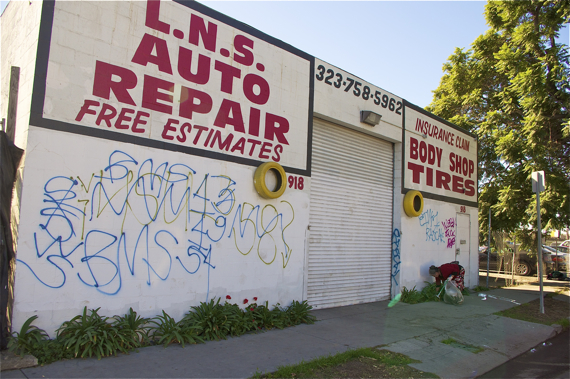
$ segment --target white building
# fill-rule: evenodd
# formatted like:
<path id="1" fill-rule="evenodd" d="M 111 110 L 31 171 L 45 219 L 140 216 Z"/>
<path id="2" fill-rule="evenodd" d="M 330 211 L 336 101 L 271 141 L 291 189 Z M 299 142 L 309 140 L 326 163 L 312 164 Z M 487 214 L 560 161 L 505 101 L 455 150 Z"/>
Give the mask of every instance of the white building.
<path id="1" fill-rule="evenodd" d="M 13 327 L 16 331 L 29 316 L 38 315 L 35 324 L 51 333 L 85 307 L 100 308 L 100 315 L 122 314 L 130 308 L 150 318 L 164 310 L 177 319 L 199 302 L 228 295 L 236 302 L 257 297 L 262 302 L 286 304 L 306 299 L 315 309 L 390 299 L 404 287 L 422 287 L 430 279 L 427 267 L 457 260 L 466 268 L 466 286 L 475 286 L 478 280 L 477 171 L 477 142 L 474 136 L 387 91 L 199 3 L 162 1 L 38 2 L 11 2 L 2 16 L 2 117 L 6 116 L 10 67 L 20 67 L 15 144 L 25 150 L 12 208 L 16 252 Z M 369 111 L 372 122 L 362 122 Z"/>

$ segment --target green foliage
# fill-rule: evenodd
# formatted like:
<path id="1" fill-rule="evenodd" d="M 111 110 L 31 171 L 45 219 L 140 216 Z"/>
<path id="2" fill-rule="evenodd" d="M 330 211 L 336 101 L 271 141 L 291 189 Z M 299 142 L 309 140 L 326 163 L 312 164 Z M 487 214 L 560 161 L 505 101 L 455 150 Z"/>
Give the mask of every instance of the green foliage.
<path id="1" fill-rule="evenodd" d="M 316 317 L 309 313 L 312 308 L 312 306 L 308 304 L 306 300 L 299 302 L 294 300 L 291 305 L 287 308 L 286 312 L 287 312 L 293 325 L 302 324 L 300 323 L 312 324 L 316 321 Z"/>
<path id="2" fill-rule="evenodd" d="M 531 189 L 531 172 L 544 170 L 546 177 L 546 190 L 541 195 L 541 216 L 543 229 L 560 229 L 569 227 L 570 213 L 570 188 L 567 181 L 570 176 L 570 69 L 568 47 L 556 41 L 561 28 L 570 21 L 570 0 L 535 0 L 531 1 L 488 1 L 485 16 L 490 29 L 475 40 L 469 50 L 457 49 L 443 66 L 444 73 L 439 86 L 434 92 L 433 102 L 426 109 L 478 135 L 479 154 L 479 222 L 481 240 L 487 240 L 489 211 L 491 207 L 493 230 L 518 231 L 517 239 L 525 250 L 535 250 L 537 245 L 534 240 L 536 233 L 527 225 L 535 226 L 537 217 L 536 198 Z"/>
<path id="3" fill-rule="evenodd" d="M 73 353 L 64 348 L 63 344 L 56 340 L 50 340 L 48 335 L 44 330 L 30 324 L 39 316 L 35 315 L 26 320 L 19 332 L 14 333 L 8 343 L 9 350 L 19 355 L 30 354 L 37 358 L 40 365 L 51 363 L 63 359 L 73 358 Z"/>
<path id="4" fill-rule="evenodd" d="M 127 352 L 127 342 L 116 326 L 109 322 L 109 318 L 100 316 L 98 313 L 99 308 L 90 310 L 90 315 L 87 314 L 87 307 L 84 307 L 83 313 L 63 323 L 61 327 L 57 329 L 57 340 L 63 345 L 64 349 L 68 349 L 72 351 L 75 357 L 92 357 L 94 354 L 99 359 L 104 356 L 115 355 L 118 351 Z"/>
<path id="5" fill-rule="evenodd" d="M 227 335 L 231 334 L 233 325 L 241 321 L 237 314 L 235 307 L 230 304 L 220 304 L 220 298 L 215 302 L 214 298 L 207 303 L 202 303 L 198 306 L 191 306 L 193 312 L 187 313 L 183 319 L 183 325 L 193 325 L 198 331 L 201 336 L 206 340 L 215 340 L 226 339 Z"/>
<path id="6" fill-rule="evenodd" d="M 8 341 L 8 349 L 14 353 L 19 355 L 23 355 L 31 352 L 39 345 L 50 338 L 44 330 L 30 324 L 39 317 L 35 315 L 26 320 L 22 326 L 19 333 L 17 332 L 13 333 L 13 337 Z"/>
<path id="7" fill-rule="evenodd" d="M 312 308 L 306 301 L 301 302 L 295 301 L 288 307 L 280 308 L 278 304 L 271 310 L 266 301 L 264 305 L 250 304 L 243 310 L 236 304 L 220 304 L 220 299 L 191 307 L 192 311 L 187 314 L 178 323 L 165 312 L 152 319 L 141 317 L 131 308 L 124 316 L 105 317 L 98 314 L 99 308 L 89 311 L 84 306 L 83 313 L 64 323 L 57 330 L 57 339 L 51 340 L 45 331 L 31 324 L 38 316 L 31 316 L 22 326 L 20 331 L 13 334 L 8 343 L 9 349 L 17 354 L 30 354 L 35 356 L 41 365 L 63 359 L 97 356 L 99 358 L 121 352 L 126 353 L 134 349 L 155 343 L 167 346 L 172 343 L 179 343 L 184 347 L 186 343 L 196 344 L 209 340 L 225 339 L 228 335 L 239 336 L 251 331 L 263 329 L 282 328 L 303 323 L 314 323 L 317 318 L 309 313 Z"/>
<path id="8" fill-rule="evenodd" d="M 479 285 L 477 286 L 472 289 L 476 292 L 489 291 L 489 288 L 484 286 Z"/>
<path id="9" fill-rule="evenodd" d="M 298 364 L 282 366 L 278 367 L 277 371 L 270 373 L 256 373 L 252 378 L 309 378 L 322 377 L 326 378 L 335 377 L 346 377 L 347 372 L 347 368 L 343 365 L 351 361 L 368 361 L 375 365 L 381 365 L 385 373 L 389 373 L 391 377 L 437 378 L 438 376 L 430 373 L 426 373 L 407 366 L 412 363 L 419 363 L 419 361 L 410 358 L 402 354 L 393 352 L 375 347 L 370 348 L 363 348 L 351 350 L 332 355 L 322 356 L 307 362 L 303 361 Z"/>
<path id="10" fill-rule="evenodd" d="M 131 307 L 128 312 L 123 316 L 115 316 L 114 326 L 118 329 L 118 333 L 122 335 L 124 339 L 123 341 L 125 349 L 133 349 L 148 345 L 150 344 L 149 334 L 150 327 L 148 318 L 144 318 L 138 315 Z"/>
<path id="11" fill-rule="evenodd" d="M 150 327 L 153 339 L 159 344 L 163 344 L 165 347 L 174 342 L 180 344 L 184 347 L 186 342 L 187 343 L 193 344 L 204 341 L 198 334 L 198 327 L 187 323 L 183 320 L 177 322 L 163 310 L 161 317 L 160 315 L 150 320 L 149 323 L 155 325 Z"/>
<path id="12" fill-rule="evenodd" d="M 405 287 L 403 287 L 401 294 L 401 301 L 410 304 L 414 304 L 431 301 L 440 301 L 440 299 L 437 295 L 441 290 L 441 288 L 437 289 L 436 284 L 434 283 L 425 282 L 426 286 L 420 291 L 416 290 L 415 286 L 410 290 Z"/>

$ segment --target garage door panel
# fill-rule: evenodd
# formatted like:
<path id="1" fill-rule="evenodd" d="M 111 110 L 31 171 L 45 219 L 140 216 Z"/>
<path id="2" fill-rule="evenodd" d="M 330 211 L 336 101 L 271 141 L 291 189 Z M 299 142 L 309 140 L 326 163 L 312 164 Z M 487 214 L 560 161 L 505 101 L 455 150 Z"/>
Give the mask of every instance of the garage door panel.
<path id="1" fill-rule="evenodd" d="M 391 143 L 322 120 L 314 119 L 311 188 L 311 199 L 307 294 L 309 303 L 318 308 L 322 308 L 381 300 L 389 298 L 390 282 L 393 183 L 393 148 Z"/>

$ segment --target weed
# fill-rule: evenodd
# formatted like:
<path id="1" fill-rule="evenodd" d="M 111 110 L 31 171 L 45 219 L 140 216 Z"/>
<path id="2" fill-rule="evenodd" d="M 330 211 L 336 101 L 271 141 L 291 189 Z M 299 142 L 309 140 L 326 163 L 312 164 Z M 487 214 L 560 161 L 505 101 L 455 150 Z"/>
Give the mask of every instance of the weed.
<path id="1" fill-rule="evenodd" d="M 488 287 L 477 285 L 479 286 L 476 286 L 472 289 L 476 292 L 489 291 L 489 288 Z"/>

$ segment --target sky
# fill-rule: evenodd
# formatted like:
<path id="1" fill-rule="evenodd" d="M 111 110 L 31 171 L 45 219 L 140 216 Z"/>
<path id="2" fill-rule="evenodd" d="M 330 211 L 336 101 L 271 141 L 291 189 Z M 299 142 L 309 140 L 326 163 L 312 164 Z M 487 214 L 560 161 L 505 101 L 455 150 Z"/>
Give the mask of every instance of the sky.
<path id="1" fill-rule="evenodd" d="M 468 49 L 474 40 L 488 29 L 484 17 L 485 1 L 261 1 L 234 1 L 200 0 L 207 6 L 258 29 L 347 72 L 422 107 L 429 105 L 443 74 L 442 66 L 457 47 Z M 569 45 L 569 27 L 561 33 L 560 42 Z M 8 1 L 1 1 L 2 12 Z"/>

